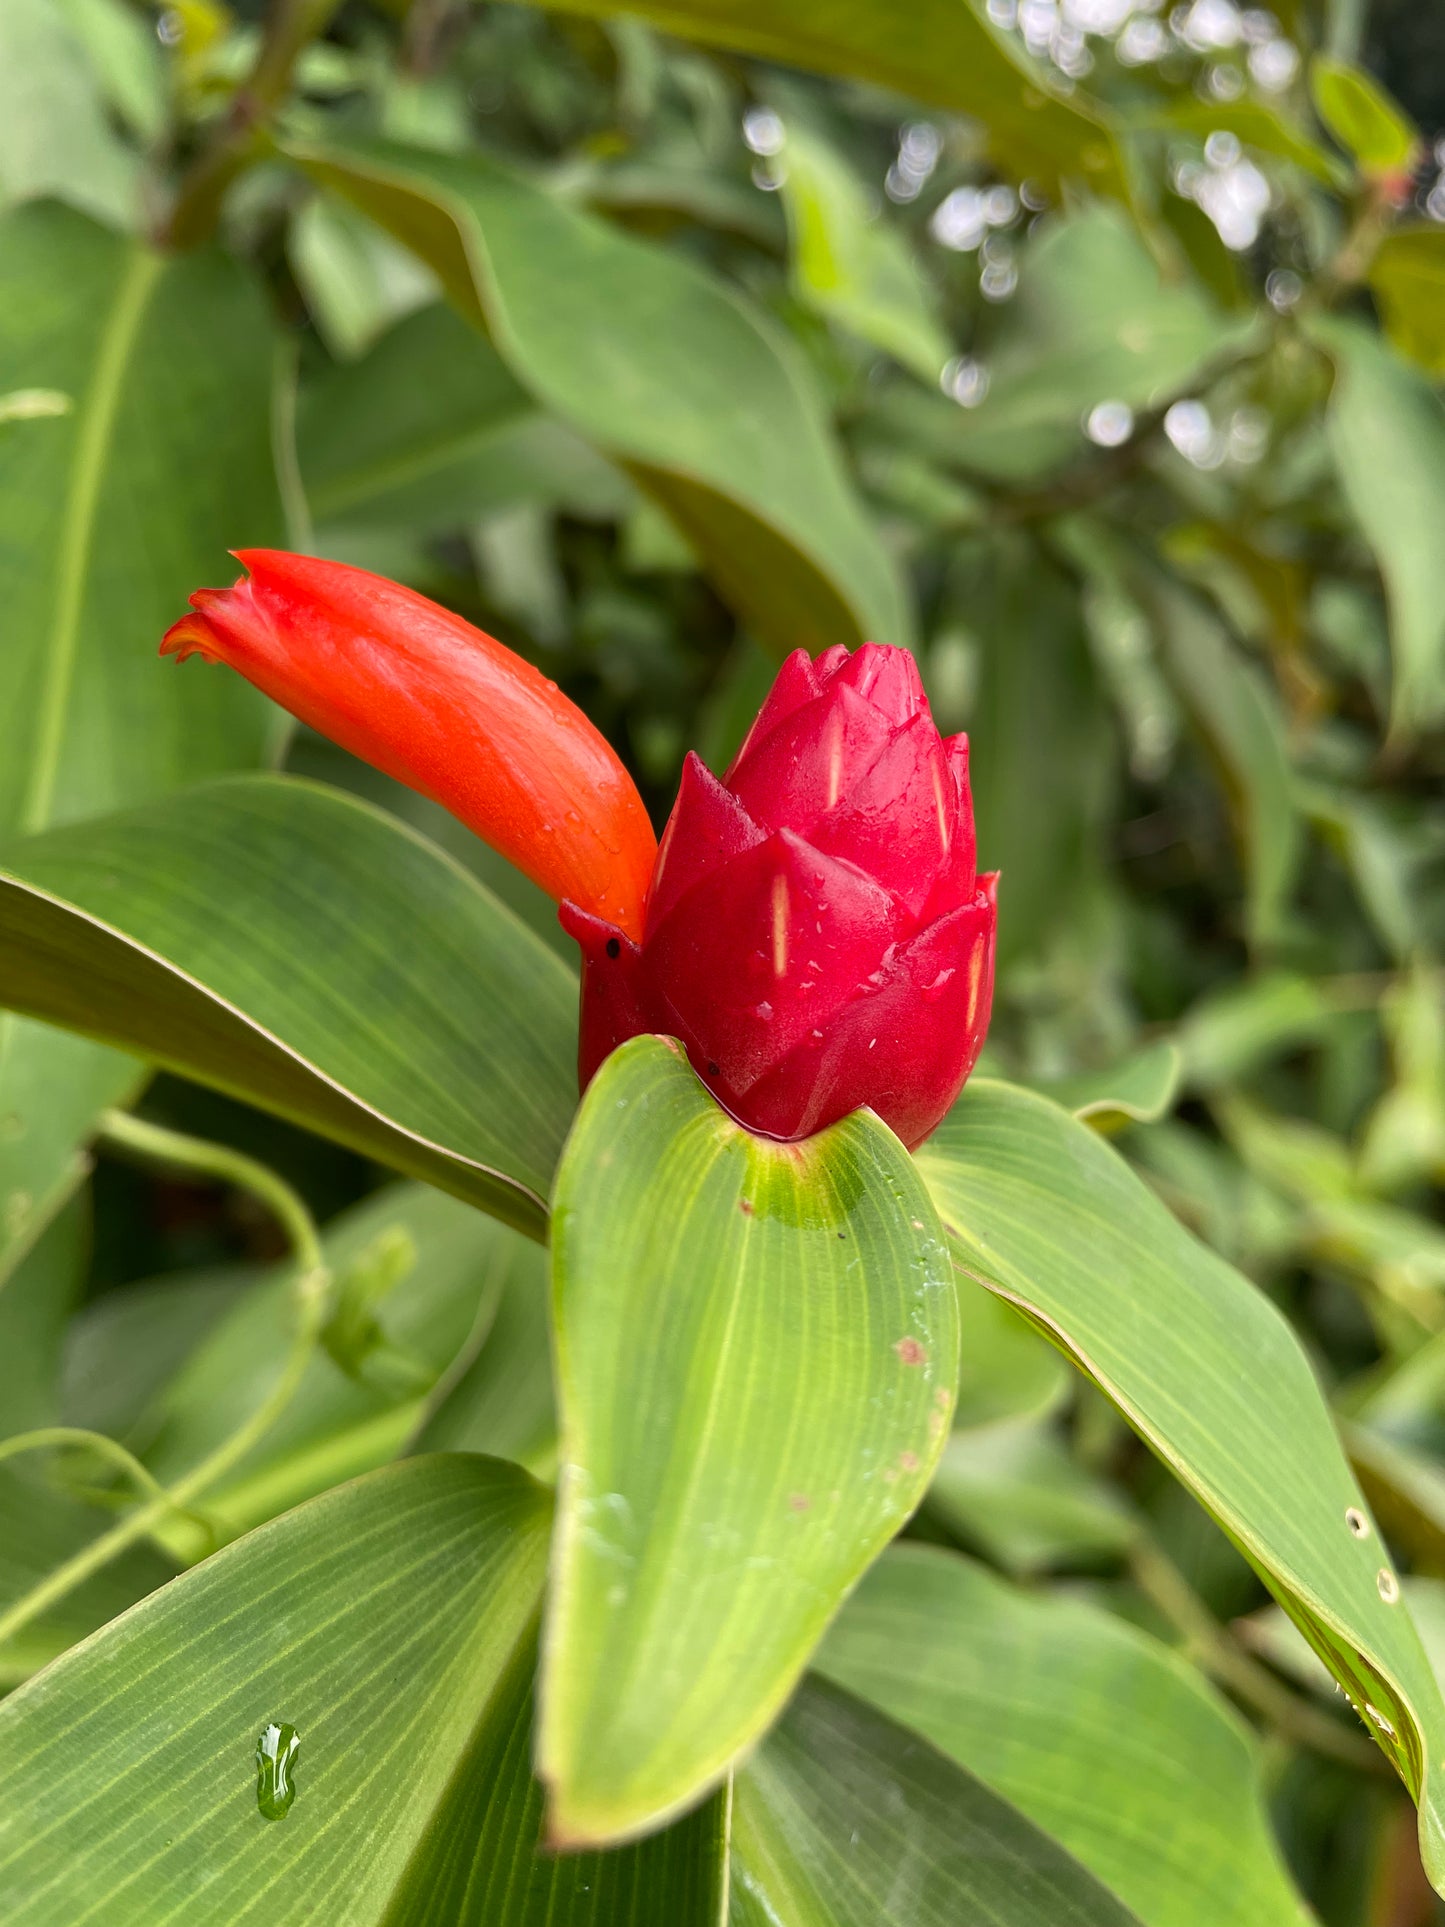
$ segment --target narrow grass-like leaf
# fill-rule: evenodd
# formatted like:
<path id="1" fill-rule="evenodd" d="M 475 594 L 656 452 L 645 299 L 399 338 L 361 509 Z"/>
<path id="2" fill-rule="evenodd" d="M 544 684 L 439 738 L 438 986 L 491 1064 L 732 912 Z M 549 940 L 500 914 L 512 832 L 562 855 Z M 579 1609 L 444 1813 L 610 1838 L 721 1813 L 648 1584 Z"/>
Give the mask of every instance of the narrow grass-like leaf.
<path id="1" fill-rule="evenodd" d="M 733 1927 L 965 1927 L 1139 1927 L 1139 1921 L 1091 1873 L 1029 1819 L 931 1744 L 829 1681 L 809 1677 L 763 1748 L 738 1776 L 734 1806 Z"/>
<path id="2" fill-rule="evenodd" d="M 917 1161 L 937 1202 L 959 1267 L 1022 1307 L 1076 1360 L 1245 1552 L 1343 1686 L 1420 1805 L 1422 1853 L 1435 1884 L 1445 1883 L 1445 1707 L 1403 1603 L 1386 1550 L 1368 1517 L 1305 1355 L 1283 1317 L 1244 1277 L 1191 1237 L 1107 1144 L 1048 1100 L 989 1080 L 974 1080 Z"/>
<path id="3" fill-rule="evenodd" d="M 615 1052 L 591 1085 L 559 1171 L 553 1222 L 554 1312 L 562 1437 L 561 1496 L 545 1659 L 540 1759 L 558 1839 L 596 1842 L 635 1834 L 698 1798 L 777 1713 L 843 1596 L 919 1501 L 947 1432 L 958 1358 L 957 1307 L 946 1254 L 928 1196 L 896 1137 L 865 1111 L 798 1145 L 753 1137 L 721 1110 L 670 1042 L 645 1036 Z"/>
<path id="4" fill-rule="evenodd" d="M 1258 1752 L 1244 1724 L 1178 1653 L 1118 1618 L 1080 1600 L 1020 1591 L 968 1559 L 930 1547 L 905 1544 L 892 1548 L 869 1574 L 831 1632 L 817 1661 L 819 1669 L 921 1733 L 1006 1798 L 1075 1854 L 1151 1927 L 1302 1927 L 1309 1918 L 1285 1875 L 1263 1805 Z"/>

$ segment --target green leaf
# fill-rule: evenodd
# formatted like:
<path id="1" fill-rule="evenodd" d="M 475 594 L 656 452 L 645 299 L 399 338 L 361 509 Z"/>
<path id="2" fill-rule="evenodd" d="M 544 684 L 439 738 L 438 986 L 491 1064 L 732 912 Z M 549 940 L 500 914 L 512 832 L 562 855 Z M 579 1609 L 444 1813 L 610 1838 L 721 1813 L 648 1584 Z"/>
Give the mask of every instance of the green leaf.
<path id="1" fill-rule="evenodd" d="M 959 1927 L 972 1922 L 1008 1927 L 1140 1927 L 1135 1917 L 1050 1837 L 943 1753 L 831 1682 L 809 1678 L 764 1746 L 739 1774 L 734 1796 L 733 1927 Z"/>
<path id="2" fill-rule="evenodd" d="M 1284 1318 L 1245 1278 L 1189 1236 L 1106 1143 L 1043 1098 L 977 1078 L 916 1161 L 933 1191 L 959 1266 L 1015 1303 L 1050 1332 L 1247 1554 L 1357 1705 L 1376 1709 L 1369 1728 L 1421 1805 L 1421 1851 L 1436 1886 L 1445 1883 L 1445 1829 L 1438 1763 L 1445 1755 L 1445 1707 L 1399 1597 L 1399 1587 L 1375 1529 L 1350 1517 L 1362 1504 L 1306 1358 Z"/>
<path id="3" fill-rule="evenodd" d="M 344 362 L 361 356 L 390 325 L 431 301 L 437 293 L 435 280 L 418 260 L 344 203 L 318 195 L 309 198 L 293 219 L 288 234 L 288 259 L 318 330 L 333 355 Z"/>
<path id="4" fill-rule="evenodd" d="M 0 1283 L 0 1439 L 54 1422 L 57 1417 L 63 1348 L 68 1320 L 83 1290 L 89 1224 L 79 1199 L 52 1217 L 36 1243 Z"/>
<path id="5" fill-rule="evenodd" d="M 298 457 L 307 499 L 317 524 L 333 532 L 359 529 L 447 531 L 526 501 L 560 505 L 580 514 L 621 513 L 635 497 L 625 478 L 561 423 L 543 415 L 489 344 L 454 311 L 440 304 L 422 309 L 393 326 L 358 363 L 331 368 L 301 390 L 297 424 Z M 429 370 L 426 383 L 416 381 L 417 367 Z"/>
<path id="6" fill-rule="evenodd" d="M 1291 1888 L 1270 1831 L 1262 1794 L 1258 1751 L 1246 1726 L 1178 1653 L 1125 1622 L 1078 1599 L 1020 1591 L 963 1557 L 906 1543 L 891 1549 L 866 1577 L 824 1644 L 818 1663 L 824 1673 L 924 1735 L 1072 1852 L 1150 1927 L 1303 1927 L 1310 1917 Z"/>
<path id="7" fill-rule="evenodd" d="M 537 1236 L 557 1155 L 575 1104 L 575 984 L 562 962 L 465 872 L 415 833 L 356 799 L 291 778 L 233 778 L 148 807 L 10 845 L 0 879 L 0 1004 L 105 1037 L 435 1183 Z M 156 665 L 158 677 L 195 672 Z"/>
<path id="8" fill-rule="evenodd" d="M 992 23 L 981 0 L 922 0 L 909 11 L 906 32 L 885 6 L 837 6 L 829 0 L 795 0 L 782 10 L 763 0 L 637 0 L 627 10 L 668 33 L 794 67 L 849 77 L 972 117 L 984 127 L 992 153 L 1012 170 L 1054 183 L 1077 176 L 1096 191 L 1128 198 L 1125 167 L 1106 108 L 1074 91 L 1066 98 L 1046 69 L 1029 58 L 1016 39 Z M 563 12 L 609 16 L 617 10 L 611 0 L 543 0 Z"/>
<path id="9" fill-rule="evenodd" d="M 1383 237 L 1372 259 L 1368 273 L 1369 284 L 1381 308 L 1386 333 L 1396 349 L 1435 378 L 1445 376 L 1445 231 L 1440 226 L 1420 224 L 1397 227 Z"/>
<path id="10" fill-rule="evenodd" d="M 1133 574 L 1133 582 L 1160 635 L 1166 670 L 1220 778 L 1244 861 L 1247 883 L 1245 922 L 1252 943 L 1266 948 L 1280 940 L 1287 921 L 1288 902 L 1303 851 L 1302 827 L 1287 748 L 1285 721 L 1276 694 L 1256 665 L 1246 659 L 1205 603 L 1172 577 L 1153 570 Z"/>
<path id="11" fill-rule="evenodd" d="M 1367 173 L 1389 173 L 1409 169 L 1419 145 L 1419 133 L 1400 107 L 1368 72 L 1346 61 L 1317 57 L 1310 66 L 1310 90 L 1317 114 L 1328 131 Z"/>
<path id="12" fill-rule="evenodd" d="M 792 346 L 738 296 L 685 259 L 618 231 L 474 154 L 463 158 L 381 144 L 320 147 L 291 142 L 286 152 L 429 262 L 458 311 L 486 333 L 517 380 L 537 402 L 623 467 L 666 511 L 743 618 L 778 651 L 880 636 L 906 642 L 909 619 L 891 563 L 853 495 L 811 377 Z"/>
<path id="13" fill-rule="evenodd" d="M 1038 1086 L 1044 1094 L 1107 1136 L 1132 1121 L 1155 1122 L 1173 1109 L 1182 1075 L 1183 1061 L 1178 1045 L 1165 1038 L 1141 1048 L 1107 1070 L 1082 1072 Z"/>
<path id="14" fill-rule="evenodd" d="M 829 320 L 888 353 L 931 386 L 936 383 L 951 352 L 949 339 L 935 316 L 921 274 L 901 233 L 883 222 L 848 163 L 821 136 L 794 120 L 789 126 L 783 161 L 782 196 L 790 224 L 792 276 L 800 298 Z"/>
<path id="15" fill-rule="evenodd" d="M 537 1604 L 546 1560 L 547 1496 L 521 1471 L 490 1460 L 462 1455 L 409 1461 L 327 1494 L 237 1543 L 163 1590 L 0 1708 L 0 1880 L 9 1905 L 35 1927 L 71 1927 L 89 1911 L 116 1927 L 152 1927 L 167 1917 L 209 1927 L 290 1917 L 345 1920 L 353 1927 L 544 1927 L 548 1920 L 603 1927 L 622 1915 L 645 1927 L 713 1927 L 721 1901 L 723 1823 L 717 1802 L 671 1833 L 625 1855 L 562 1860 L 535 1852 L 542 1796 L 530 1777 L 528 1705 Z M 281 1822 L 268 1823 L 258 1811 L 254 1747 L 267 1721 L 291 1724 L 300 1736 L 294 1804 Z"/>
<path id="16" fill-rule="evenodd" d="M 695 1800 L 764 1729 L 782 1704 L 841 1598 L 919 1501 L 946 1435 L 959 1353 L 955 1294 L 933 1211 L 906 1152 L 866 1111 L 798 1145 L 754 1137 L 722 1112 L 670 1041 L 639 1037 L 614 1054 L 591 1084 L 562 1162 L 553 1207 L 554 1324 L 562 1431 L 561 1505 L 549 1609 L 539 1758 L 556 1838 L 588 1842 L 625 1837 Z"/>
<path id="17" fill-rule="evenodd" d="M 0 15 L 0 206 L 52 194 L 120 228 L 135 224 L 140 212 L 140 164 L 109 123 L 85 49 L 58 0 L 6 0 Z"/>
<path id="18" fill-rule="evenodd" d="M 533 1241 L 515 1242 L 491 1328 L 479 1353 L 445 1390 L 412 1444 L 417 1451 L 467 1450 L 513 1459 L 541 1475 L 544 1467 L 550 1472 L 555 1459 L 556 1429 L 547 1302 L 546 1253 Z"/>
<path id="19" fill-rule="evenodd" d="M 0 833 L 8 834 L 149 799 L 208 775 L 261 762 L 274 736 L 270 706 L 239 679 L 157 674 L 156 643 L 192 588 L 224 566 L 227 545 L 278 543 L 284 528 L 271 442 L 272 332 L 261 290 L 231 260 L 210 252 L 165 260 L 54 204 L 18 209 L 0 223 L 0 391 L 52 391 L 67 409 L 0 425 L 0 596 L 8 637 L 0 656 Z M 0 1016 L 0 1275 L 84 1175 L 79 1148 L 100 1108 L 129 1100 L 144 1077 L 140 1066 L 112 1052 Z M 77 133 L 67 110 L 65 140 L 46 142 L 62 151 Z"/>
<path id="20" fill-rule="evenodd" d="M 977 1548 L 1007 1572 L 1022 1579 L 1054 1568 L 1107 1565 L 1128 1549 L 1137 1529 L 1128 1507 L 1111 1485 L 1089 1473 L 1072 1458 L 1055 1432 L 1029 1416 L 951 1434 L 926 1500 L 928 1513 L 964 1543 Z"/>
<path id="21" fill-rule="evenodd" d="M 1090 876 L 1093 842 L 1110 781 L 1112 758 L 1108 723 L 1073 584 L 1035 545 L 1016 537 L 988 541 L 980 570 L 961 599 L 981 653 L 977 693 L 969 711 L 971 775 L 981 866 L 1002 872 L 1006 906 L 999 933 L 1000 967 L 1039 953 L 1068 921 Z"/>
<path id="22" fill-rule="evenodd" d="M 1445 720 L 1445 554 L 1438 541 L 1436 506 L 1445 492 L 1445 406 L 1420 374 L 1401 361 L 1366 327 L 1341 321 L 1317 322 L 1313 330 L 1335 359 L 1336 378 L 1327 420 L 1328 440 L 1346 499 L 1377 559 L 1389 601 L 1394 675 L 1390 729 L 1396 738 L 1408 738 Z"/>

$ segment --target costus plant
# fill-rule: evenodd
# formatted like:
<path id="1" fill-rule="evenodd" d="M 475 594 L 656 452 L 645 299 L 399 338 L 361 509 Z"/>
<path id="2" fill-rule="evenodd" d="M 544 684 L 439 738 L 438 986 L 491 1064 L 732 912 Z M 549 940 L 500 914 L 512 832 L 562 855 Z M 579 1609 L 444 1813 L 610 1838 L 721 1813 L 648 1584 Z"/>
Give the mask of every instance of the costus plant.
<path id="1" fill-rule="evenodd" d="M 1429 1927 L 1445 1884 L 1441 1198 L 1445 1180 L 1445 626 L 1439 121 L 1425 10 L 1123 6 L 886 8 L 880 1 L 576 0 L 567 13 L 474 0 L 0 1 L 0 1927 L 1262 1927 Z"/>

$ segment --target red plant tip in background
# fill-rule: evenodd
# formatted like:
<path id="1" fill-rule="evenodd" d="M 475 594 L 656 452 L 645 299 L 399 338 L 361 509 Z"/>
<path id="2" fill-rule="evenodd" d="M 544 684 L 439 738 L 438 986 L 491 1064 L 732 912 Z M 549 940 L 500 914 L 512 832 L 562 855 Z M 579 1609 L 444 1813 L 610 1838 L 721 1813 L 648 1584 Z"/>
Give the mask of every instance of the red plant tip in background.
<path id="1" fill-rule="evenodd" d="M 580 1070 L 584 1086 L 611 1049 L 641 1031 L 679 1037 L 697 1073 L 734 1116 L 754 1130 L 787 1140 L 806 1136 L 866 1104 L 912 1149 L 942 1121 L 978 1057 L 991 1011 L 996 876 L 977 877 L 966 737 L 940 738 L 910 652 L 870 643 L 851 653 L 837 646 L 812 663 L 801 649 L 786 661 L 741 750 L 721 783 L 691 754 L 659 853 L 641 942 L 576 899 L 564 902 L 560 918 L 584 952 Z"/>
<path id="2" fill-rule="evenodd" d="M 224 661 L 309 726 L 401 782 L 439 802 L 559 902 L 564 899 L 629 936 L 641 935 L 645 897 L 658 847 L 641 797 L 612 748 L 580 709 L 534 667 L 457 615 L 405 587 L 355 567 L 276 550 L 237 551 L 248 576 L 226 590 L 200 590 L 189 598 L 193 611 L 167 631 L 160 652 Z"/>

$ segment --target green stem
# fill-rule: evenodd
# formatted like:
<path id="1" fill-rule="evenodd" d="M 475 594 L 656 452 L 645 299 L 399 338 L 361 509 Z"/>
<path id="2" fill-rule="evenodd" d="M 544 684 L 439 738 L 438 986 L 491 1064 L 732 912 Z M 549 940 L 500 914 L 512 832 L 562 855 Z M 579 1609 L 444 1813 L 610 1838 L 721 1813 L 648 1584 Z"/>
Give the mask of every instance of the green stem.
<path id="1" fill-rule="evenodd" d="M 1250 1707 L 1288 1741 L 1372 1774 L 1389 1773 L 1388 1761 L 1372 1741 L 1348 1728 L 1289 1689 L 1265 1666 L 1243 1651 L 1161 1548 L 1146 1538 L 1137 1541 L 1130 1562 L 1134 1581 L 1183 1637 L 1186 1650 L 1210 1676 Z"/>
<path id="2" fill-rule="evenodd" d="M 340 0 L 270 0 L 260 47 L 251 72 L 235 93 L 218 129 L 184 176 L 169 216 L 155 237 L 159 246 L 182 250 L 202 244 L 214 233 L 226 189 L 263 146 L 265 122 L 288 95 L 294 66 L 307 45 L 325 29 Z"/>
<path id="3" fill-rule="evenodd" d="M 304 1272 L 325 1270 L 325 1258 L 311 1215 L 298 1194 L 267 1166 L 232 1148 L 178 1133 L 114 1108 L 101 1113 L 96 1139 L 101 1147 L 149 1167 L 158 1167 L 203 1181 L 225 1183 L 247 1192 L 261 1202 L 278 1222 Z"/>
<path id="4" fill-rule="evenodd" d="M 0 1615 L 0 1645 L 159 1525 L 169 1511 L 184 1511 L 253 1449 L 289 1405 L 317 1348 L 325 1316 L 330 1277 L 314 1222 L 298 1195 L 267 1167 L 227 1147 L 191 1138 L 118 1111 L 103 1112 L 97 1141 L 105 1147 L 141 1162 L 198 1178 L 232 1183 L 264 1202 L 284 1229 L 298 1264 L 294 1287 L 298 1324 L 282 1370 L 266 1399 L 226 1440 L 166 1491 L 118 1442 L 106 1441 L 106 1447 L 152 1494 L 148 1502 L 83 1548 Z M 0 1456 L 23 1447 L 13 1440 L 0 1448 Z M 93 1445 L 96 1435 L 77 1435 Z M 65 1427 L 54 1431 L 74 1438 Z"/>
<path id="5" fill-rule="evenodd" d="M 0 1441 L 0 1461 L 33 1451 L 69 1446 L 88 1449 L 109 1460 L 124 1474 L 132 1479 L 146 1496 L 180 1512 L 191 1523 L 209 1531 L 208 1523 L 199 1515 L 175 1506 L 175 1501 L 144 1464 L 121 1443 L 105 1434 L 78 1427 L 50 1426 L 11 1436 Z"/>

